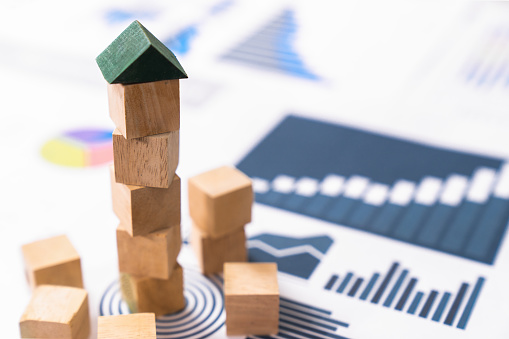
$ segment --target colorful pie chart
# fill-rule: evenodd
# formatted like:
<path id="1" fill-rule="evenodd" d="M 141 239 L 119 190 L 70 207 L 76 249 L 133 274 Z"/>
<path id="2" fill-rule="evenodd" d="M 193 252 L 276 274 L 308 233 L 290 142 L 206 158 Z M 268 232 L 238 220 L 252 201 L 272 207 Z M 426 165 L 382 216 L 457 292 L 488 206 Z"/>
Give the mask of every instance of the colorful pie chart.
<path id="1" fill-rule="evenodd" d="M 112 131 L 101 129 L 78 129 L 68 131 L 59 136 L 48 141 L 44 144 L 41 150 L 41 155 L 49 162 L 63 166 L 74 167 L 88 167 L 97 166 L 109 163 L 113 161 L 112 138 Z"/>

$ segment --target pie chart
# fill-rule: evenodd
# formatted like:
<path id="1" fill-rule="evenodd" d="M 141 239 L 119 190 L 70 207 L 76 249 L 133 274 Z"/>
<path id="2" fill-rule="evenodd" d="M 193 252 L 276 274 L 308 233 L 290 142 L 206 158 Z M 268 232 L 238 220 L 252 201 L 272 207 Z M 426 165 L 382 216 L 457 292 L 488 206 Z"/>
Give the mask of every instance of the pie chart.
<path id="1" fill-rule="evenodd" d="M 52 163 L 63 166 L 72 167 L 89 167 L 98 166 L 112 162 L 113 157 L 112 142 L 112 130 L 90 128 L 88 129 L 77 129 L 67 131 L 56 137 L 46 142 L 41 149 L 41 154 L 43 158 Z"/>

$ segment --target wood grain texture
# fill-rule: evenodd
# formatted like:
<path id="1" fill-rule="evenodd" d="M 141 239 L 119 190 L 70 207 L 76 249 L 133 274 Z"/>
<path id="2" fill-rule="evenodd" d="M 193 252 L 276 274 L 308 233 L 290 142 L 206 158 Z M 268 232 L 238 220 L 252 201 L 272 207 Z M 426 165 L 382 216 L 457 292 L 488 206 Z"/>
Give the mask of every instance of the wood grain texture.
<path id="1" fill-rule="evenodd" d="M 172 181 L 179 161 L 179 131 L 175 131 L 141 138 L 126 140 L 118 130 L 114 130 L 113 135 L 114 165 L 116 182 L 131 185 L 165 188 L 170 187 Z"/>
<path id="2" fill-rule="evenodd" d="M 177 263 L 172 274 L 170 279 L 158 279 L 131 275 L 127 273 L 121 273 L 120 278 L 122 297 L 129 307 L 131 311 L 135 313 L 140 312 L 153 312 L 158 316 L 173 313 L 182 310 L 185 306 L 183 272 L 182 267 Z"/>
<path id="3" fill-rule="evenodd" d="M 223 265 L 227 262 L 245 262 L 247 258 L 246 239 L 244 227 L 242 227 L 229 234 L 215 238 L 208 236 L 200 230 L 197 226 L 193 225 L 191 231 L 191 244 L 196 255 L 202 272 L 204 274 L 211 274 L 223 272 Z"/>
<path id="4" fill-rule="evenodd" d="M 279 290 L 277 278 L 277 265 L 274 263 L 224 263 L 224 288 L 226 319 L 226 327 L 227 335 L 270 335 L 277 334 L 279 323 Z"/>
<path id="5" fill-rule="evenodd" d="M 66 235 L 61 235 L 23 245 L 22 250 L 27 278 L 29 283 L 32 288 L 42 284 L 55 285 L 62 285 L 83 288 L 83 282 L 80 257 Z"/>
<path id="6" fill-rule="evenodd" d="M 138 314 L 132 314 L 109 316 L 100 316 L 98 319 L 98 339 L 156 339 L 156 330 L 155 313 L 140 313 Z"/>
<path id="7" fill-rule="evenodd" d="M 253 192 L 251 180 L 245 174 L 234 168 L 225 166 L 200 174 L 189 179 L 188 185 L 189 208 L 191 217 L 196 225 L 206 234 L 213 237 L 220 237 L 234 231 L 243 226 L 251 221 L 251 212 L 253 201 Z"/>
<path id="8" fill-rule="evenodd" d="M 111 165 L 110 170 L 113 210 L 119 219 L 123 229 L 125 230 L 132 236 L 146 235 L 152 232 L 166 228 L 180 225 L 181 221 L 181 180 L 176 174 L 169 188 L 155 188 L 139 186 L 127 185 L 115 182 L 114 169 Z"/>
<path id="9" fill-rule="evenodd" d="M 66 338 L 81 339 L 88 338 L 90 331 L 90 323 L 88 303 L 88 294 L 84 289 L 64 286 L 46 285 L 41 285 L 36 288 L 33 293 L 31 299 L 20 320 L 20 332 L 22 338 Z"/>
<path id="10" fill-rule="evenodd" d="M 187 75 L 175 56 L 172 52 L 140 23 L 138 21 L 134 21 L 95 59 L 106 81 L 110 83 L 138 83 L 174 79 L 187 78 Z"/>
<path id="11" fill-rule="evenodd" d="M 173 271 L 181 246 L 181 236 L 180 225 L 175 226 L 154 232 L 144 236 L 137 236 L 133 237 L 120 225 L 117 229 L 117 244 L 119 267 L 119 271 L 136 275 L 162 279 L 169 279 Z"/>
<path id="12" fill-rule="evenodd" d="M 165 80 L 153 82 L 134 84 L 112 84 L 108 85 L 108 92 L 109 110 L 110 116 L 117 128 L 126 139 L 137 138 L 179 130 L 180 126 L 180 111 L 179 80 Z"/>

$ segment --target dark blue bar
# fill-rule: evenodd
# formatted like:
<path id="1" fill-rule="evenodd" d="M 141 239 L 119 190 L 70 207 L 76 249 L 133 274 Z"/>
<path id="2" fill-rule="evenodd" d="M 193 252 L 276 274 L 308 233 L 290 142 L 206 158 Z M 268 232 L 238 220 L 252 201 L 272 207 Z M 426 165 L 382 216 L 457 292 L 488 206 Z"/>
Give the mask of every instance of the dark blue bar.
<path id="1" fill-rule="evenodd" d="M 472 293 L 466 305 L 462 315 L 456 328 L 465 329 L 476 302 L 481 290 L 485 280 L 483 277 L 479 277 L 474 288 Z"/>
<path id="2" fill-rule="evenodd" d="M 330 311 L 319 308 L 306 304 L 291 300 L 286 298 L 280 297 L 280 301 L 295 305 L 308 309 L 316 311 L 327 315 L 331 315 L 333 313 Z"/>
<path id="3" fill-rule="evenodd" d="M 291 194 L 286 200 L 283 207 L 293 211 L 300 211 L 302 207 L 308 204 L 313 199 L 310 197 L 306 197 L 301 195 L 295 194 Z"/>
<path id="4" fill-rule="evenodd" d="M 424 294 L 422 292 L 418 292 L 415 296 L 407 312 L 407 313 L 411 314 L 415 314 L 415 312 Z"/>
<path id="5" fill-rule="evenodd" d="M 348 293 L 348 296 L 353 297 L 354 297 L 362 283 L 363 283 L 364 279 L 362 278 L 358 278 L 355 282 L 354 284 Z"/>
<path id="6" fill-rule="evenodd" d="M 463 283 L 460 288 L 458 293 L 455 298 L 447 316 L 444 322 L 444 324 L 451 326 L 455 318 L 460 306 L 462 301 L 469 286 L 467 283 Z"/>
<path id="7" fill-rule="evenodd" d="M 451 295 L 449 292 L 445 292 L 443 296 L 432 318 L 433 321 L 439 322 L 444 310 Z"/>
<path id="8" fill-rule="evenodd" d="M 380 207 L 364 203 L 361 203 L 358 207 L 354 209 L 353 213 L 351 215 L 348 219 L 347 224 L 359 228 L 367 228 L 369 222 L 375 213 Z"/>
<path id="9" fill-rule="evenodd" d="M 284 305 L 285 304 L 280 304 L 280 308 L 295 312 L 311 317 L 334 324 L 345 327 L 349 327 L 349 324 L 326 317 L 304 311 Z"/>
<path id="10" fill-rule="evenodd" d="M 380 212 L 369 227 L 369 230 L 376 233 L 388 236 L 391 232 L 398 220 L 404 210 L 405 210 L 406 206 L 402 206 L 389 203 L 383 206 Z"/>
<path id="11" fill-rule="evenodd" d="M 375 273 L 371 278 L 366 287 L 361 295 L 359 299 L 362 300 L 366 300 L 373 287 L 378 279 L 380 275 L 379 273 Z"/>
<path id="12" fill-rule="evenodd" d="M 408 273 L 408 270 L 404 269 L 406 270 L 403 270 L 399 277 L 388 296 L 385 301 L 383 305 L 383 306 L 388 307 L 390 307 L 393 301 L 403 282 L 405 278 Z"/>
<path id="13" fill-rule="evenodd" d="M 332 221 L 339 223 L 345 223 L 349 214 L 353 209 L 356 204 L 359 203 L 359 200 L 353 199 L 346 197 L 342 196 L 331 208 L 326 215 L 326 219 Z"/>
<path id="14" fill-rule="evenodd" d="M 421 228 L 418 234 L 416 243 L 433 248 L 438 248 L 439 242 L 443 233 L 446 231 L 446 226 L 451 218 L 456 208 L 451 206 L 441 204 L 437 204 L 433 209 L 429 217 Z"/>
<path id="15" fill-rule="evenodd" d="M 457 254 L 461 254 L 461 250 L 466 242 L 467 242 L 473 228 L 477 223 L 481 211 L 484 205 L 468 201 L 464 201 L 452 222 L 448 228 L 440 244 L 440 248 L 447 252 Z"/>
<path id="16" fill-rule="evenodd" d="M 338 339 L 344 339 L 344 337 L 325 331 L 309 326 L 285 320 L 280 320 L 280 323 L 289 325 L 312 332 L 331 338 Z M 307 337 L 315 337 L 311 334 L 308 334 L 304 336 Z M 316 337 L 319 339 L 323 339 L 323 337 Z M 286 330 L 290 330 L 287 327 Z M 300 332 L 303 333 L 307 333 L 305 332 Z M 282 326 L 279 327 L 282 328 Z M 296 333 L 298 332 L 293 332 Z"/>
<path id="17" fill-rule="evenodd" d="M 337 327 L 332 326 L 325 324 L 322 323 L 309 318 L 305 318 L 298 316 L 293 315 L 285 312 L 284 311 L 280 311 L 280 316 L 282 315 L 287 317 L 305 322 L 305 323 L 314 325 L 322 327 L 328 330 L 335 331 L 336 331 Z"/>
<path id="18" fill-rule="evenodd" d="M 304 210 L 305 214 L 308 214 L 315 217 L 324 218 L 325 211 L 329 209 L 329 206 L 337 199 L 332 197 L 323 195 L 318 193 L 311 201 L 307 206 L 304 206 Z"/>
<path id="19" fill-rule="evenodd" d="M 348 284 L 353 275 L 353 273 L 349 272 L 344 279 L 338 288 L 336 292 L 339 293 L 343 293 L 344 290 Z"/>
<path id="20" fill-rule="evenodd" d="M 408 240 L 412 239 L 419 229 L 419 227 L 422 223 L 427 213 L 430 209 L 429 207 L 421 204 L 416 203 L 412 203 L 407 208 L 405 213 L 396 227 L 393 232 L 393 236 L 398 239 L 404 240 Z"/>
<path id="21" fill-rule="evenodd" d="M 334 274 L 329 280 L 325 286 L 324 289 L 327 290 L 331 290 L 336 281 L 338 280 L 339 276 Z"/>
<path id="22" fill-rule="evenodd" d="M 263 195 L 257 196 L 258 202 L 270 205 L 279 206 L 281 206 L 284 201 L 284 199 L 286 199 L 288 195 L 277 192 L 271 190 Z"/>
<path id="23" fill-rule="evenodd" d="M 416 278 L 412 278 L 409 282 L 402 295 L 397 304 L 395 308 L 396 310 L 401 311 L 404 307 L 411 293 L 417 282 L 417 280 Z"/>
<path id="24" fill-rule="evenodd" d="M 381 284 L 375 295 L 372 299 L 371 302 L 376 304 L 377 303 L 378 303 L 381 298 L 391 279 L 399 265 L 400 264 L 396 262 L 394 263 L 393 263 L 387 274 Z"/>
<path id="25" fill-rule="evenodd" d="M 509 200 L 492 197 L 488 203 L 482 215 L 477 227 L 474 231 L 467 244 L 464 252 L 466 256 L 485 262 L 491 262 L 495 256 L 496 251 L 502 238 L 509 216 Z"/>
<path id="26" fill-rule="evenodd" d="M 438 293 L 437 291 L 433 290 L 428 297 L 418 317 L 427 318 L 429 312 L 433 304 L 436 297 L 437 297 Z"/>

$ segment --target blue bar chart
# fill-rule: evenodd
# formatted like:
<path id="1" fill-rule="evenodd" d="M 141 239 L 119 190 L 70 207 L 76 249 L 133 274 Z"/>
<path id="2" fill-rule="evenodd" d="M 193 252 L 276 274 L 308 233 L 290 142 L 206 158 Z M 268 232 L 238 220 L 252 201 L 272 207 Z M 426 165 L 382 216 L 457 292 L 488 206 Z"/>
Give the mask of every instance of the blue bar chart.
<path id="1" fill-rule="evenodd" d="M 413 142 L 352 128 L 289 115 L 238 164 L 238 168 L 252 178 L 257 202 L 278 208 L 313 217 L 335 224 L 491 265 L 494 261 L 509 220 L 509 165 L 504 160 L 460 152 Z"/>
<path id="2" fill-rule="evenodd" d="M 465 329 L 485 281 L 485 277 L 478 277 L 476 283 L 462 282 L 457 292 L 432 290 L 428 291 L 418 290 L 419 278 L 413 277 L 408 269 L 401 269 L 399 262 L 394 262 L 385 273 L 376 272 L 367 280 L 363 277 L 357 277 L 354 272 L 347 272 L 343 275 L 334 273 L 324 284 L 324 290 L 354 298 L 360 293 L 359 300 L 369 302 L 369 304 L 380 305 L 409 315 L 413 315 L 449 326 L 454 326 L 459 329 Z M 365 285 L 364 281 L 369 281 Z M 381 282 L 376 284 L 377 280 Z"/>

